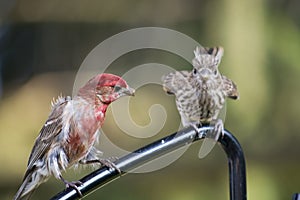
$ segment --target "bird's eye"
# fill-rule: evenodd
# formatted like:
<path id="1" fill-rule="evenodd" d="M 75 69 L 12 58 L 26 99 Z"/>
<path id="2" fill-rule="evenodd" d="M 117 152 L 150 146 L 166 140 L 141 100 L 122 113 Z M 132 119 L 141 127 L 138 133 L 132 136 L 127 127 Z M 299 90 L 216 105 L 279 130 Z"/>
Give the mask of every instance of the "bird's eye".
<path id="1" fill-rule="evenodd" d="M 193 70 L 193 74 L 196 75 L 197 73 L 197 69 L 194 68 Z"/>
<path id="2" fill-rule="evenodd" d="M 218 71 L 216 70 L 214 70 L 214 75 L 217 75 L 218 73 Z"/>
<path id="3" fill-rule="evenodd" d="M 121 87 L 116 85 L 117 86 L 113 86 L 115 87 L 113 88 L 115 92 L 117 92 L 121 90 Z"/>

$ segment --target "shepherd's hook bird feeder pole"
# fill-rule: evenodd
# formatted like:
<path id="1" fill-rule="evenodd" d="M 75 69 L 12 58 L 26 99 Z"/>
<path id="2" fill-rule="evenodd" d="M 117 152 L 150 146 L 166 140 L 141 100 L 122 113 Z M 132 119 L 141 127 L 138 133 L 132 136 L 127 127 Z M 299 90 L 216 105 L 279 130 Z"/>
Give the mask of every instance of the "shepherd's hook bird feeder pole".
<path id="1" fill-rule="evenodd" d="M 91 173 L 80 180 L 83 183 L 78 188 L 81 192 L 83 196 L 82 198 L 88 194 L 102 187 L 106 184 L 118 178 L 139 167 L 144 164 L 186 145 L 205 138 L 207 131 L 213 130 L 213 127 L 204 126 L 199 128 L 199 135 L 194 128 L 190 127 L 184 129 L 150 144 L 122 157 L 115 162 L 116 167 L 121 170 L 121 174 L 115 169 L 110 169 L 106 167 L 103 167 Z M 229 169 L 230 193 L 230 200 L 247 200 L 246 187 L 246 170 L 245 161 L 242 149 L 238 141 L 229 131 L 225 130 L 224 132 L 224 136 L 219 138 L 218 142 L 220 143 L 227 156 Z M 51 200 L 71 200 L 80 198 L 76 191 L 72 188 L 68 188 L 54 196 Z"/>

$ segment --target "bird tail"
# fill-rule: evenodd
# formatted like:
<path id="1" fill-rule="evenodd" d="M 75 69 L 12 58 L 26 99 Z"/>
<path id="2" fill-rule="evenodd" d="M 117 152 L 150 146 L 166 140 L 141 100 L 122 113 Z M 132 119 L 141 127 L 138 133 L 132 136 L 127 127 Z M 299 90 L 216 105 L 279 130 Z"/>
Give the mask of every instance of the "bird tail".
<path id="1" fill-rule="evenodd" d="M 39 170 L 30 170 L 32 171 L 27 171 L 25 175 L 22 183 L 16 194 L 13 199 L 14 200 L 27 199 L 25 200 L 29 199 L 32 194 L 39 185 L 44 182 L 48 179 L 48 176 L 45 176 L 45 173 L 41 173 L 41 171 Z"/>

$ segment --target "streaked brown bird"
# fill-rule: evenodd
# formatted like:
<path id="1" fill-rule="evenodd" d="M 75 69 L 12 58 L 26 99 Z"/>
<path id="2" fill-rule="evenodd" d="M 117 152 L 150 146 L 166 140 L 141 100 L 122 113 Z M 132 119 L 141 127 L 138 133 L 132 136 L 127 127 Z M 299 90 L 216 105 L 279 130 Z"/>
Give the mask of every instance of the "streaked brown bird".
<path id="1" fill-rule="evenodd" d="M 94 147 L 99 135 L 99 129 L 102 125 L 104 121 L 107 108 L 112 102 L 123 96 L 134 94 L 134 89 L 130 88 L 125 81 L 121 77 L 111 74 L 103 74 L 99 74 L 87 82 L 83 87 L 79 89 L 78 94 L 72 99 L 69 97 L 60 97 L 52 103 L 52 110 L 47 120 L 41 130 L 35 142 L 34 146 L 30 155 L 25 175 L 22 183 L 14 198 L 16 200 L 25 198 L 29 199 L 33 191 L 42 183 L 48 180 L 51 175 L 63 181 L 67 187 L 72 187 L 81 195 L 77 187 L 81 183 L 77 181 L 73 182 L 69 182 L 63 178 L 61 172 L 76 164 L 91 164 L 99 163 L 115 169 L 119 171 L 113 163 L 108 160 L 98 158 L 99 151 Z"/>
<path id="2" fill-rule="evenodd" d="M 219 137 L 219 136 L 224 134 L 224 127 L 222 119 L 219 118 L 219 114 L 225 103 L 225 98 L 228 97 L 232 99 L 238 99 L 239 96 L 236 84 L 225 76 L 221 74 L 218 69 L 224 51 L 222 47 L 205 48 L 197 46 L 194 52 L 195 57 L 193 60 L 193 67 L 192 71 L 177 71 L 169 73 L 163 77 L 163 87 L 166 92 L 175 96 L 176 105 L 181 117 L 182 126 L 187 126 L 191 125 L 196 128 L 196 124 L 210 124 L 214 125 L 214 130 L 216 141 Z"/>

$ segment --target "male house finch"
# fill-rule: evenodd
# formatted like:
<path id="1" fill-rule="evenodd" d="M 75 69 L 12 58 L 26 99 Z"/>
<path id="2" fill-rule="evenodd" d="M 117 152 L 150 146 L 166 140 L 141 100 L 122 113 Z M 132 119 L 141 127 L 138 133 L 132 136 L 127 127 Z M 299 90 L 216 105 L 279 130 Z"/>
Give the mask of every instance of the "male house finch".
<path id="1" fill-rule="evenodd" d="M 99 74 L 88 81 L 83 87 L 79 89 L 78 94 L 72 99 L 69 97 L 59 97 L 56 101 L 52 102 L 52 110 L 47 120 L 41 130 L 36 140 L 29 159 L 26 172 L 24 177 L 23 182 L 14 198 L 16 200 L 25 197 L 29 198 L 33 191 L 42 183 L 46 181 L 50 175 L 54 175 L 54 177 L 63 181 L 67 187 L 73 187 L 81 195 L 77 187 L 80 182 L 68 182 L 62 176 L 60 172 L 73 165 L 78 163 L 85 164 L 97 162 L 111 167 L 115 167 L 112 163 L 107 160 L 97 158 L 98 151 L 93 146 L 99 135 L 99 129 L 103 123 L 106 111 L 110 103 L 125 95 L 134 95 L 134 89 L 130 88 L 124 80 L 118 76 L 111 74 Z"/>
<path id="2" fill-rule="evenodd" d="M 163 77 L 163 87 L 166 92 L 170 94 L 174 94 L 175 96 L 177 108 L 180 114 L 183 126 L 192 125 L 194 128 L 196 124 L 205 124 L 210 123 L 215 124 L 213 133 L 216 133 L 216 139 L 224 132 L 223 122 L 218 116 L 225 102 L 225 98 L 228 97 L 234 99 L 238 99 L 239 96 L 236 85 L 234 82 L 223 75 L 221 75 L 218 69 L 219 64 L 223 55 L 223 48 L 221 47 L 208 48 L 196 47 L 196 50 L 194 51 L 195 57 L 193 60 L 193 71 L 177 71 L 170 73 Z"/>

